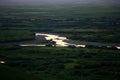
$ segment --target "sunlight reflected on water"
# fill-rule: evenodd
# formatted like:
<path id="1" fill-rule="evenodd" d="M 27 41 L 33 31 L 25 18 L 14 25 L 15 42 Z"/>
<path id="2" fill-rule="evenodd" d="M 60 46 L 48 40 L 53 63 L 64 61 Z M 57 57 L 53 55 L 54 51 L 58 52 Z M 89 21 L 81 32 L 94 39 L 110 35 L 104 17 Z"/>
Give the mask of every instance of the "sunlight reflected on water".
<path id="1" fill-rule="evenodd" d="M 67 38 L 66 37 L 62 37 L 58 35 L 49 34 L 37 33 L 36 32 L 35 36 L 45 36 L 46 41 L 47 40 L 51 40 L 51 39 L 56 42 L 56 46 L 68 46 L 70 44 L 68 43 L 63 40 L 67 40 Z"/>

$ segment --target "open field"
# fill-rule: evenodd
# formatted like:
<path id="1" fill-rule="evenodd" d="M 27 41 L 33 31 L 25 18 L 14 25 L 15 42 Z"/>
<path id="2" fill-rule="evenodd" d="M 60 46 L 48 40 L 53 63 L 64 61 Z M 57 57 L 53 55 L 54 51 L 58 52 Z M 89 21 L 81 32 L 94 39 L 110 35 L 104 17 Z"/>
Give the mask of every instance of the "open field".
<path id="1" fill-rule="evenodd" d="M 25 72 L 12 68 L 5 65 L 1 65 L 0 63 L 0 70 L 1 68 L 0 73 L 0 79 L 3 80 L 10 80 L 8 79 L 17 80 L 39 80 L 36 78 L 32 75 L 28 74 Z"/>
<path id="2" fill-rule="evenodd" d="M 0 57 L 2 57 L 5 61 L 6 62 L 5 65 L 19 69 L 27 73 L 31 74 L 36 75 L 39 80 L 89 80 L 94 80 L 98 79 L 103 80 L 118 80 L 120 79 L 119 75 L 120 67 L 120 51 L 116 50 L 95 49 L 81 48 L 66 48 L 62 47 L 57 48 L 53 47 L 22 47 L 6 45 L 4 46 L 0 46 Z"/>
<path id="3" fill-rule="evenodd" d="M 120 51 L 113 48 L 111 49 L 107 49 L 103 47 L 99 48 L 98 48 L 94 46 L 90 46 L 86 48 L 67 47 L 22 47 L 16 42 L 22 42 L 26 41 L 28 44 L 30 40 L 32 43 L 36 43 L 38 44 L 40 42 L 34 42 L 36 32 L 56 34 L 59 34 L 72 40 L 89 44 L 105 43 L 117 44 L 117 46 L 120 46 L 120 6 L 118 5 L 81 5 L 53 6 L 47 5 L 49 6 L 27 6 L 23 5 L 25 6 L 0 6 L 0 61 L 5 61 L 5 64 L 0 64 L 0 68 L 2 68 L 2 70 L 0 70 L 0 79 L 4 80 L 10 78 L 8 79 L 17 80 L 120 80 Z M 15 74 L 14 76 L 11 74 Z"/>
<path id="4" fill-rule="evenodd" d="M 42 32 L 57 33 L 61 33 L 67 37 L 74 40 L 90 41 L 97 42 L 108 42 L 119 43 L 120 41 L 119 37 L 120 37 L 120 15 L 120 8 L 119 6 L 111 5 L 102 6 L 92 5 L 83 5 L 77 6 L 79 5 L 76 5 L 72 6 L 26 6 L 28 7 L 20 6 L 1 6 L 0 9 L 0 28 L 1 30 L 6 29 L 14 29 L 25 30 Z"/>

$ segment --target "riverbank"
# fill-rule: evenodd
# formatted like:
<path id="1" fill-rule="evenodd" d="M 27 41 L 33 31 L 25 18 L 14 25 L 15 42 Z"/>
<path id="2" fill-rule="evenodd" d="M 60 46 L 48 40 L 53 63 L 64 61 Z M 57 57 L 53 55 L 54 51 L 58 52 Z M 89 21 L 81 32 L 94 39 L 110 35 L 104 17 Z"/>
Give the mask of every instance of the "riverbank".
<path id="1" fill-rule="evenodd" d="M 35 37 L 39 40 L 38 41 L 39 44 L 20 44 L 20 46 L 47 46 L 45 45 L 48 43 L 40 44 L 43 39 L 44 40 L 51 40 L 56 42 L 56 46 L 61 47 L 70 47 L 68 46 L 80 47 L 84 48 L 85 47 L 92 47 L 96 48 L 94 47 L 99 48 L 103 48 L 101 47 L 108 48 L 113 48 L 120 49 L 120 44 L 116 43 L 103 43 L 93 42 L 79 41 L 71 40 L 66 37 L 60 36 L 59 34 L 55 34 L 41 33 L 35 33 Z"/>

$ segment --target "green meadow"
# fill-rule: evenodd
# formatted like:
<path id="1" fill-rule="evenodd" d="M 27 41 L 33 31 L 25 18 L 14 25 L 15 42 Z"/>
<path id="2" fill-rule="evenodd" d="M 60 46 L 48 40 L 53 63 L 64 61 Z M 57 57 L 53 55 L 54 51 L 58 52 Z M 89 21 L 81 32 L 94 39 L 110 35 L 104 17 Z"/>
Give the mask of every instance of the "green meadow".
<path id="1" fill-rule="evenodd" d="M 120 46 L 120 6 L 118 5 L 75 5 L 53 6 L 49 6 L 51 5 L 46 6 L 40 5 L 42 6 L 27 6 L 23 5 L 25 6 L 0 6 L 0 62 L 1 60 L 5 61 L 5 64 L 0 64 L 0 79 L 3 80 L 10 80 L 8 79 L 15 80 L 120 80 L 120 50 L 115 49 L 111 49 L 91 47 L 84 48 L 66 47 L 23 47 L 19 46 L 19 42 L 30 42 L 35 41 L 35 32 L 51 33 L 63 35 L 71 40 L 80 41 L 107 43 L 118 44 L 117 46 Z"/>

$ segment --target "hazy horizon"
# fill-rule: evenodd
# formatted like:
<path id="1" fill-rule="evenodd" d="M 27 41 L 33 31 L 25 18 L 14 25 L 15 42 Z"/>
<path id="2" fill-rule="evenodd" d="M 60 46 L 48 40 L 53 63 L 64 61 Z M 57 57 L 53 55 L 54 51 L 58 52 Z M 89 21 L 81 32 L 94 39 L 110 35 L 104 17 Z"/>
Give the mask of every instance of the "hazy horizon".
<path id="1" fill-rule="evenodd" d="M 0 4 L 4 4 L 2 5 L 9 4 L 88 4 L 89 3 L 94 4 L 98 3 L 96 4 L 116 4 L 114 3 L 120 4 L 120 1 L 118 0 L 0 0 Z"/>

